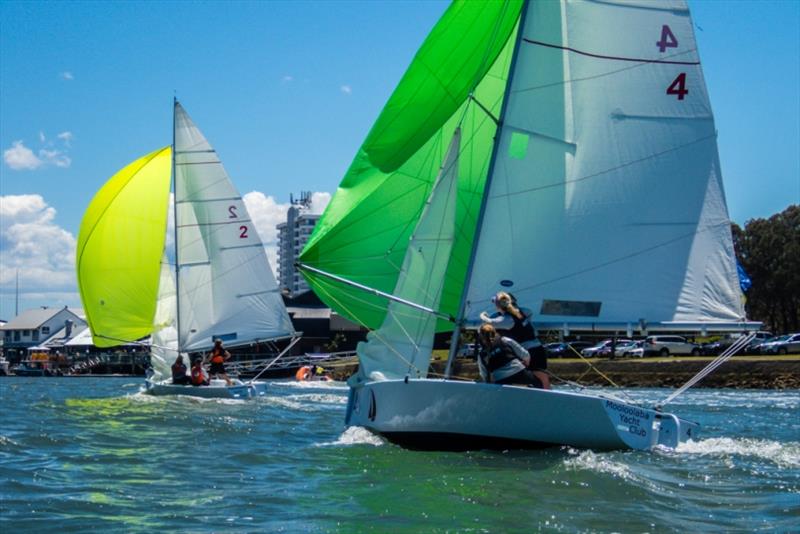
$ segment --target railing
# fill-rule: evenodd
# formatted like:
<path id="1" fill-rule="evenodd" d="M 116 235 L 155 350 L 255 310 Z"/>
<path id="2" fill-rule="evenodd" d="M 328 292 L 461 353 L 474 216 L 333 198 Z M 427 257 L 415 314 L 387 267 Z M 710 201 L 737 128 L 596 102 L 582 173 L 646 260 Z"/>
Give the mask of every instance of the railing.
<path id="1" fill-rule="evenodd" d="M 273 372 L 286 371 L 299 368 L 305 365 L 318 365 L 326 367 L 334 367 L 354 363 L 356 356 L 355 351 L 332 352 L 324 355 L 313 355 L 308 354 L 283 356 L 268 369 Z M 266 356 L 261 352 L 260 354 L 237 354 L 238 360 L 226 362 L 226 370 L 231 374 L 243 376 L 255 374 L 272 361 L 277 353 Z M 255 357 L 251 359 L 247 357 Z"/>

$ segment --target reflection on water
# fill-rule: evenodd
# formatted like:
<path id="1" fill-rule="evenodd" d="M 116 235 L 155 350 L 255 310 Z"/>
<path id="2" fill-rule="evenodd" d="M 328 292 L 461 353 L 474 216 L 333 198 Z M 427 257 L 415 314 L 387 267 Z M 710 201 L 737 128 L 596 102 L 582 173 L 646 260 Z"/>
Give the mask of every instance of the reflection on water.
<path id="1" fill-rule="evenodd" d="M 94 378 L 6 378 L 0 384 L 4 418 L 0 434 L 0 526 L 4 531 L 93 530 L 117 532 L 187 531 L 396 532 L 567 530 L 571 531 L 669 531 L 686 524 L 694 531 L 755 529 L 789 531 L 796 527 L 800 504 L 800 392 L 756 392 L 696 390 L 679 399 L 673 411 L 703 424 L 702 438 L 673 450 L 598 452 L 565 448 L 531 451 L 436 453 L 403 450 L 360 428 L 342 428 L 348 388 L 342 383 L 271 382 L 267 398 L 245 401 L 148 396 L 139 392 L 140 384 L 130 379 Z M 665 398 L 667 390 L 630 390 L 626 394 L 642 402 Z"/>

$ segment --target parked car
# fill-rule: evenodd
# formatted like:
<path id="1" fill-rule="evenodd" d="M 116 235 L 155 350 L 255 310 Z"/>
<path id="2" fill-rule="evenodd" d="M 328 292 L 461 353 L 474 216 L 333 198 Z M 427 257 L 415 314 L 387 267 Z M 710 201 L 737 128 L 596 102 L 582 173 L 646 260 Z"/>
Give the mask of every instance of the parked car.
<path id="1" fill-rule="evenodd" d="M 743 354 L 761 354 L 761 346 L 762 344 L 771 340 L 775 337 L 771 332 L 761 331 L 755 332 L 755 336 L 741 352 Z"/>
<path id="2" fill-rule="evenodd" d="M 704 344 L 701 348 L 703 354 L 708 355 L 718 355 L 722 353 L 739 340 L 744 334 L 729 334 L 715 341 Z M 760 331 L 755 333 L 755 338 L 745 347 L 738 351 L 739 354 L 760 354 L 760 345 L 769 340 L 773 337 L 772 333 L 764 331 Z"/>
<path id="3" fill-rule="evenodd" d="M 574 341 L 570 342 L 565 342 L 549 343 L 544 346 L 547 353 L 548 357 L 564 357 L 562 358 L 574 357 L 581 352 L 582 349 L 592 346 L 592 343 L 581 341 Z"/>
<path id="4" fill-rule="evenodd" d="M 762 354 L 777 354 L 800 353 L 800 333 L 795 333 L 777 337 L 772 341 L 763 343 L 760 348 Z"/>
<path id="5" fill-rule="evenodd" d="M 615 357 L 643 357 L 644 353 L 643 345 L 644 341 L 641 340 L 637 341 L 631 341 L 628 343 L 618 344 L 615 348 Z"/>
<path id="6" fill-rule="evenodd" d="M 653 355 L 668 356 L 677 354 L 680 355 L 701 355 L 701 349 L 697 344 L 687 341 L 684 337 L 673 335 L 655 335 L 646 337 L 644 344 L 644 355 Z"/>
<path id="7" fill-rule="evenodd" d="M 581 350 L 581 354 L 585 357 L 610 357 L 612 340 L 611 339 L 607 339 L 593 346 Z M 616 345 L 623 344 L 631 342 L 631 339 L 616 339 Z"/>

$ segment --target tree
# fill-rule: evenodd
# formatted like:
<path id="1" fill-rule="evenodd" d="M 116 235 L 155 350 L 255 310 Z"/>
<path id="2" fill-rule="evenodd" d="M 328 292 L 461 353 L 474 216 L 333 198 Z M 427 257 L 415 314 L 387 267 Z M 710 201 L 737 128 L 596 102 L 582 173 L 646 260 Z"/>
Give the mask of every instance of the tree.
<path id="1" fill-rule="evenodd" d="M 747 294 L 746 310 L 750 319 L 764 321 L 765 327 L 774 332 L 797 332 L 800 328 L 800 205 L 790 205 L 786 210 L 767 219 L 753 219 L 746 222 L 744 229 L 733 223 L 732 230 L 738 260 L 752 280 L 752 286 Z"/>

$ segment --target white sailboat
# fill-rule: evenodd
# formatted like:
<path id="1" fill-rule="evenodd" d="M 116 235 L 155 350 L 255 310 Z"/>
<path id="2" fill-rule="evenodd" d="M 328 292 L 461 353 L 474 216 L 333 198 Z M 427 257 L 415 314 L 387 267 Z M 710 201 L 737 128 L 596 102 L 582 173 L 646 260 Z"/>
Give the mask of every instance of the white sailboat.
<path id="1" fill-rule="evenodd" d="M 510 1 L 493 3 L 454 2 L 434 28 L 376 123 L 302 256 L 305 276 L 322 298 L 342 313 L 376 328 L 359 350 L 361 368 L 353 378 L 345 423 L 364 427 L 411 448 L 448 449 L 526 447 L 565 445 L 603 449 L 669 447 L 696 436 L 700 426 L 655 407 L 635 405 L 612 395 L 466 382 L 452 379 L 450 370 L 462 326 L 480 323 L 479 312 L 492 308 L 489 298 L 499 290 L 513 291 L 520 304 L 533 310 L 538 329 L 624 333 L 742 331 L 759 327 L 745 320 L 720 172 L 715 130 L 687 6 L 684 1 Z M 445 379 L 427 378 L 434 330 L 432 316 L 455 316 L 456 325 Z M 359 243 L 361 250 L 343 248 L 342 235 L 368 229 L 374 237 Z M 428 201 L 425 209 L 407 207 L 411 194 Z M 447 197 L 448 183 L 457 179 L 458 200 Z M 453 213 L 431 207 L 454 203 Z M 450 257 L 446 269 L 440 266 L 442 254 Z M 434 176 L 430 162 L 443 162 Z"/>
<path id="2" fill-rule="evenodd" d="M 82 223 L 78 242 L 77 269 L 82 298 L 96 346 L 108 346 L 151 336 L 151 370 L 146 381 L 146 391 L 155 395 L 188 395 L 204 397 L 247 398 L 265 395 L 265 383 L 212 380 L 210 385 L 197 387 L 172 384 L 171 366 L 178 355 L 200 357 L 211 349 L 218 338 L 229 348 L 282 339 L 290 340 L 287 350 L 297 339 L 257 232 L 244 203 L 209 143 L 176 99 L 174 106 L 174 146 L 161 149 L 128 165 L 108 181 L 91 202 Z M 174 215 L 174 243 L 166 239 L 168 206 Z M 174 188 L 169 207 L 171 174 Z M 192 363 L 184 357 L 187 368 Z"/>

